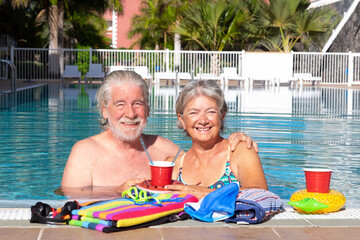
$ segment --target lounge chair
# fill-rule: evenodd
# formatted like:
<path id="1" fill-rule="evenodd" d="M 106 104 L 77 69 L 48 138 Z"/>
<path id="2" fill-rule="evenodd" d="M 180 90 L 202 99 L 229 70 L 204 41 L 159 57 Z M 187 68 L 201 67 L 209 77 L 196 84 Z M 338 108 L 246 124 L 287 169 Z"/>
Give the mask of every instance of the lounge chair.
<path id="1" fill-rule="evenodd" d="M 90 64 L 89 67 L 89 71 L 86 73 L 85 78 L 86 79 L 90 79 L 90 83 L 92 78 L 98 78 L 102 80 L 105 76 L 105 74 L 102 70 L 102 65 L 100 64 Z"/>
<path id="2" fill-rule="evenodd" d="M 222 85 L 224 86 L 228 86 L 229 80 L 236 80 L 240 83 L 242 82 L 244 86 L 245 86 L 247 78 L 243 77 L 237 73 L 237 69 L 234 67 L 224 67 L 223 69 L 223 73 L 221 74 L 222 80 Z"/>
<path id="3" fill-rule="evenodd" d="M 222 76 L 214 74 L 215 73 L 199 73 L 196 75 L 196 79 L 199 80 L 214 80 L 220 82 L 221 85 L 222 83 Z"/>
<path id="4" fill-rule="evenodd" d="M 107 74 L 110 74 L 111 72 L 121 70 L 125 70 L 126 66 L 109 66 L 108 69 Z"/>
<path id="5" fill-rule="evenodd" d="M 309 73 L 294 73 L 294 78 L 298 79 L 298 80 L 300 83 L 301 88 L 303 85 L 303 81 L 311 81 L 313 87 L 315 84 L 316 81 L 317 85 L 319 85 L 322 79 L 321 77 L 315 77 L 311 75 L 313 74 Z"/>
<path id="6" fill-rule="evenodd" d="M 61 76 L 61 80 L 62 84 L 64 80 L 66 78 L 77 78 L 80 84 L 81 77 L 81 73 L 79 72 L 78 67 L 77 65 L 66 65 L 63 74 Z"/>
<path id="7" fill-rule="evenodd" d="M 113 71 L 121 70 L 126 71 L 133 71 L 140 75 L 144 80 L 152 80 L 152 76 L 149 72 L 147 66 L 110 66 L 109 69 L 108 74 L 112 72 Z"/>
<path id="8" fill-rule="evenodd" d="M 264 86 L 275 86 L 276 78 L 277 77 L 271 76 L 254 76 L 249 78 L 249 84 L 252 88 L 255 84 L 256 83 L 261 82 L 262 85 L 262 82 Z"/>
<path id="9" fill-rule="evenodd" d="M 176 78 L 176 72 L 159 72 L 155 73 L 155 84 L 160 84 L 160 80 L 162 79 L 171 80 L 176 80 L 177 77 L 178 82 L 176 83 L 180 84 L 180 80 L 191 80 L 192 78 L 190 73 L 186 72 L 178 72 Z"/>
<path id="10" fill-rule="evenodd" d="M 128 67 L 128 71 L 129 70 L 132 68 L 133 68 L 133 72 L 134 71 L 138 74 L 145 80 L 152 80 L 153 78 L 151 74 L 150 74 L 147 66 L 133 66 L 135 67 Z"/>

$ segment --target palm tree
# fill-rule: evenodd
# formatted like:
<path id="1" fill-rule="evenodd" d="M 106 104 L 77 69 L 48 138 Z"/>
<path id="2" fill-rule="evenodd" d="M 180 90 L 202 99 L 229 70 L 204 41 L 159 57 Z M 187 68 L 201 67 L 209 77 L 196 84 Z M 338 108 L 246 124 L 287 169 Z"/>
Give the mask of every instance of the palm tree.
<path id="1" fill-rule="evenodd" d="M 177 21 L 172 27 L 172 31 L 181 35 L 183 40 L 187 42 L 188 46 L 197 46 L 207 51 L 222 51 L 225 46 L 233 44 L 237 40 L 245 29 L 245 23 L 249 23 L 251 17 L 249 13 L 245 8 L 242 2 L 238 1 L 230 1 L 226 0 L 210 1 L 201 0 L 191 3 L 190 5 L 177 20 Z"/>
<path id="2" fill-rule="evenodd" d="M 230 46 L 240 39 L 242 34 L 246 31 L 245 23 L 249 24 L 251 17 L 242 1 L 223 0 L 211 1 L 201 0 L 199 1 L 195 1 L 188 6 L 177 20 L 172 26 L 172 31 L 180 35 L 189 48 L 200 48 L 206 51 L 222 51 L 226 46 Z M 210 72 L 218 76 L 220 70 L 219 63 L 219 54 L 213 53 L 210 60 Z"/>
<path id="3" fill-rule="evenodd" d="M 78 18 L 78 16 L 86 15 L 88 16 L 90 14 L 94 16 L 101 17 L 105 10 L 110 8 L 113 9 L 119 13 L 123 13 L 123 8 L 120 0 L 96 0 L 92 1 L 80 0 L 75 1 L 67 0 L 46 0 L 42 1 L 34 0 L 10 0 L 13 8 L 25 7 L 33 2 L 37 2 L 43 6 L 43 10 L 39 14 L 38 18 L 38 22 L 44 22 L 45 17 L 47 21 L 48 31 L 47 31 L 49 38 L 49 49 L 57 49 L 60 42 L 60 47 L 63 47 L 63 40 L 64 34 L 63 30 L 64 24 L 64 19 L 70 19 L 74 17 Z M 8 0 L 0 0 L 0 4 L 1 4 Z"/>
<path id="4" fill-rule="evenodd" d="M 3 2 L 11 2 L 11 4 L 14 9 L 17 8 L 27 6 L 30 1 L 31 0 L 9 0 L 11 1 L 4 0 L 0 0 L 0 4 L 3 4 Z"/>
<path id="5" fill-rule="evenodd" d="M 128 35 L 130 39 L 136 35 L 140 35 L 137 41 L 134 42 L 134 44 L 140 44 L 141 48 L 150 48 L 155 46 L 155 49 L 158 50 L 160 42 L 162 39 L 163 34 L 166 30 L 164 31 L 161 20 L 162 16 L 162 8 L 158 5 L 161 5 L 161 0 L 148 0 L 150 1 L 142 0 L 140 9 L 142 13 L 133 17 L 132 22 L 132 26 L 130 31 Z"/>
<path id="6" fill-rule="evenodd" d="M 262 7 L 263 10 L 258 12 L 258 22 L 262 30 L 259 31 L 259 37 L 263 39 L 260 43 L 270 50 L 275 50 L 283 52 L 290 52 L 293 48 L 295 44 L 303 39 L 307 39 L 307 41 L 326 35 L 331 30 L 332 22 L 330 21 L 324 21 L 325 18 L 330 19 L 335 17 L 336 13 L 328 7 L 309 9 L 310 1 L 308 0 L 271 0 L 269 3 L 263 2 Z"/>
<path id="7" fill-rule="evenodd" d="M 45 0 L 43 1 L 38 1 L 42 4 L 43 10 L 39 12 L 36 23 L 40 25 L 39 23 L 45 23 L 48 27 L 48 32 L 47 30 L 49 41 L 49 73 L 57 75 L 62 68 L 60 65 L 60 59 L 62 55 L 54 49 L 58 49 L 60 41 L 60 46 L 63 47 L 64 31 L 63 33 L 64 18 L 72 20 L 73 25 L 74 27 L 74 23 L 81 23 L 83 19 L 92 20 L 90 24 L 84 23 L 81 27 L 85 25 L 87 30 L 91 29 L 91 35 L 86 36 L 91 40 L 93 40 L 92 36 L 100 35 L 98 29 L 105 29 L 105 23 L 102 16 L 106 9 L 111 8 L 122 14 L 122 9 L 121 0 L 96 0 L 92 1 L 80 0 L 75 1 L 65 0 Z M 14 8 L 18 8 L 22 6 L 27 6 L 33 2 L 39 2 L 36 0 L 31 1 L 29 0 L 11 0 L 12 5 Z"/>
<path id="8" fill-rule="evenodd" d="M 34 3 L 29 5 L 30 6 L 26 8 L 22 6 L 14 9 L 11 5 L 11 1 L 5 2 L 0 6 L 0 24 L 1 34 L 6 34 L 12 37 L 17 43 L 19 47 L 33 47 L 38 48 L 43 47 L 43 42 L 42 38 L 38 34 L 41 30 L 39 26 L 32 24 L 35 20 L 38 13 L 41 9 L 38 4 Z"/>
<path id="9" fill-rule="evenodd" d="M 161 48 L 165 49 L 167 48 L 171 48 L 172 44 L 172 40 L 170 38 L 170 27 L 172 23 L 176 20 L 176 18 L 186 5 L 189 0 L 182 1 L 180 0 L 143 0 L 141 3 L 141 14 L 135 16 L 132 20 L 132 26 L 128 35 L 129 39 L 137 35 L 138 39 L 133 45 L 140 44 L 141 48 L 155 49 L 157 50 Z"/>

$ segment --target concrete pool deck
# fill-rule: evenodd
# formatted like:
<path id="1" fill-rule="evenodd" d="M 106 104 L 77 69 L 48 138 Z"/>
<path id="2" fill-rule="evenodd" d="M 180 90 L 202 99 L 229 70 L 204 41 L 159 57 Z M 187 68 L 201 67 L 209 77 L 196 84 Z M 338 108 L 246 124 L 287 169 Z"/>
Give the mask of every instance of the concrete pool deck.
<path id="1" fill-rule="evenodd" d="M 108 234 L 88 229 L 66 225 L 36 224 L 29 223 L 30 211 L 28 208 L 0 208 L 0 239 L 44 240 L 51 239 L 80 239 L 78 240 L 106 239 L 184 239 L 270 239 L 355 239 L 359 237 L 360 229 L 360 209 L 346 209 L 335 213 L 320 215 L 297 214 L 292 208 L 286 207 L 286 211 L 261 224 L 246 225 L 226 224 L 223 222 L 207 223 L 191 220 L 181 221 L 150 227 Z"/>

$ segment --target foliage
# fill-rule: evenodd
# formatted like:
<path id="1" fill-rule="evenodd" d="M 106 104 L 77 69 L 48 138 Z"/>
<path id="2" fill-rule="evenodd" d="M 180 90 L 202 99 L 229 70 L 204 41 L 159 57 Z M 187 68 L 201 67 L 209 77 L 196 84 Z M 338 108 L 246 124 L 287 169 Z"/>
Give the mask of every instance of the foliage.
<path id="1" fill-rule="evenodd" d="M 260 42 L 263 46 L 272 51 L 290 52 L 298 41 L 302 40 L 308 44 L 313 39 L 318 39 L 327 35 L 330 30 L 331 32 L 332 21 L 328 20 L 336 18 L 336 13 L 328 7 L 312 8 L 308 8 L 310 4 L 310 0 L 271 0 L 269 4 L 263 2 L 262 7 L 263 11 L 258 11 L 257 22 L 261 29 L 258 33 L 258 37 L 263 40 Z"/>
<path id="2" fill-rule="evenodd" d="M 109 39 L 103 37 L 107 27 L 106 22 L 101 18 L 107 9 L 112 8 L 122 15 L 123 11 L 121 0 L 96 0 L 92 1 L 82 0 L 73 1 L 67 0 L 56 0 L 52 1 L 48 0 L 43 1 L 35 0 L 14 0 L 4 1 L 0 8 L 1 12 L 7 4 L 12 6 L 12 11 L 17 11 L 22 9 L 24 15 L 32 14 L 34 17 L 23 24 L 27 28 L 36 28 L 36 32 L 33 32 L 24 38 L 38 37 L 38 44 L 30 46 L 45 47 L 49 46 L 50 32 L 50 22 L 54 18 L 49 18 L 49 8 L 51 4 L 63 4 L 65 10 L 64 15 L 64 19 L 58 19 L 64 22 L 64 34 L 66 45 L 64 46 L 71 47 L 77 43 L 85 45 L 90 45 L 95 48 L 107 48 Z M 1 25 L 9 22 L 5 19 L 5 15 L 1 15 Z M 10 33 L 11 36 L 16 36 L 16 32 L 18 28 L 13 28 L 14 33 Z M 18 24 L 23 23 L 14 18 L 14 22 Z M 6 6 L 6 11 L 10 8 Z M 54 26 L 58 26 L 57 22 Z"/>
<path id="3" fill-rule="evenodd" d="M 78 68 L 81 73 L 82 77 L 83 79 L 85 75 L 89 70 L 90 56 L 90 51 L 85 50 L 86 49 L 91 49 L 91 47 L 89 46 L 80 45 L 76 45 L 76 49 L 84 50 L 85 51 L 79 51 L 77 57 L 76 65 L 78 65 Z M 98 60 L 97 56 L 92 55 L 92 61 L 90 62 L 97 62 Z"/>
<path id="4" fill-rule="evenodd" d="M 181 34 L 183 46 L 188 49 L 201 49 L 214 51 L 231 50 L 251 50 L 260 44 L 264 48 L 271 51 L 289 52 L 294 48 L 295 44 L 300 45 L 302 50 L 307 50 L 311 43 L 320 46 L 330 34 L 332 29 L 339 22 L 336 13 L 328 7 L 309 9 L 310 1 L 306 0 L 200 0 L 143 0 L 141 4 L 141 13 L 132 19 L 132 27 L 128 36 L 137 40 L 134 44 L 140 44 L 142 49 L 173 49 L 173 33 Z M 1 34 L 7 34 L 13 37 L 21 47 L 45 47 L 49 46 L 50 33 L 49 28 L 49 5 L 57 3 L 60 10 L 63 3 L 64 15 L 63 19 L 59 18 L 63 26 L 64 46 L 70 48 L 77 44 L 99 48 L 108 48 L 110 40 L 104 37 L 107 26 L 102 17 L 106 9 L 111 8 L 121 14 L 123 10 L 121 0 L 96 0 L 92 1 L 82 0 L 73 1 L 67 0 L 0 0 L 0 26 Z"/>
<path id="5" fill-rule="evenodd" d="M 16 8 L 22 7 L 26 7 L 29 4 L 30 0 L 12 0 L 11 2 L 11 6 L 15 9 Z M 2 4 L 4 1 L 6 5 L 6 3 L 10 3 L 9 1 L 4 0 L 0 0 L 0 4 Z"/>
<path id="6" fill-rule="evenodd" d="M 165 48 L 172 49 L 173 47 L 173 39 L 169 37 L 171 36 L 170 29 L 170 25 L 175 21 L 176 17 L 182 10 L 188 1 L 172 0 L 143 0 L 141 3 L 141 14 L 135 16 L 132 20 L 132 26 L 130 31 L 128 35 L 129 38 L 137 37 L 139 39 L 132 45 L 140 44 L 142 49 L 161 49 L 159 48 L 167 49 Z"/>
<path id="7" fill-rule="evenodd" d="M 198 46 L 207 51 L 209 50 L 214 51 L 222 51 L 227 45 L 231 45 L 241 38 L 242 33 L 247 31 L 246 28 L 246 24 L 250 25 L 251 17 L 249 12 L 242 1 L 221 0 L 211 1 L 199 0 L 201 1 L 194 1 L 183 13 L 172 27 L 172 31 L 181 35 L 184 41 L 187 41 L 188 46 Z"/>
<path id="8" fill-rule="evenodd" d="M 10 2 L 4 2 L 4 4 L 0 6 L 0 34 L 6 34 L 13 37 L 19 47 L 43 47 L 44 42 L 40 35 L 38 34 L 41 28 L 33 23 L 35 22 L 38 12 L 41 10 L 36 2 L 31 3 L 29 6 L 25 7 L 21 6 L 15 9 L 12 7 Z"/>
<path id="9" fill-rule="evenodd" d="M 72 27 L 67 30 L 67 34 L 69 37 L 67 38 L 68 42 L 77 42 L 82 45 L 90 46 L 93 48 L 109 48 L 108 43 L 110 40 L 105 37 L 105 32 L 107 27 L 106 23 L 102 17 L 91 13 L 86 13 L 80 14 L 75 11 L 72 14 L 71 19 Z"/>

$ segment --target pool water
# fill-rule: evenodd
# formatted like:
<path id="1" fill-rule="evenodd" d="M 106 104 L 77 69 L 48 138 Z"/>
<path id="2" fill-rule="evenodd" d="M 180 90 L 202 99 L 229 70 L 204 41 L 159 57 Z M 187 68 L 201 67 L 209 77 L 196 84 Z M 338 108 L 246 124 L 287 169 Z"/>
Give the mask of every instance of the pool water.
<path id="1" fill-rule="evenodd" d="M 226 119 L 224 137 L 235 131 L 242 131 L 258 142 L 260 149 L 260 156 L 268 183 L 269 190 L 288 200 L 294 191 L 305 188 L 303 167 L 324 167 L 332 169 L 331 188 L 342 192 L 350 202 L 357 202 L 360 183 L 360 91 L 335 88 L 315 88 L 293 89 L 286 87 L 279 88 L 256 88 L 252 89 L 236 88 L 224 89 L 229 109 Z M 72 146 L 76 141 L 96 134 L 101 131 L 97 120 L 99 116 L 94 98 L 97 89 L 96 86 L 85 88 L 85 94 L 76 86 L 47 85 L 31 90 L 18 93 L 16 106 L 0 106 L 0 200 L 35 199 L 64 199 L 53 191 L 60 185 L 63 169 Z M 171 87 L 153 87 L 151 91 L 151 111 L 146 133 L 161 135 L 179 144 L 184 143 L 185 150 L 190 148 L 191 142 L 175 124 L 176 119 L 173 107 L 177 93 L 181 90 Z"/>

